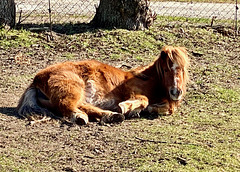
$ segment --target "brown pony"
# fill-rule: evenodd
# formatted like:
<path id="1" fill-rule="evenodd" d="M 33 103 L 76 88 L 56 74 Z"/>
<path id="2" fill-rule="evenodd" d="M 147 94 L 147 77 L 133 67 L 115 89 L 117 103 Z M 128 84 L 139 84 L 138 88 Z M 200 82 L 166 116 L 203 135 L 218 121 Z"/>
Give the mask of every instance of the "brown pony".
<path id="1" fill-rule="evenodd" d="M 66 62 L 52 65 L 40 71 L 35 77 L 33 81 L 22 96 L 17 109 L 20 116 L 27 116 L 35 114 L 43 115 L 47 115 L 50 111 L 59 114 L 70 119 L 78 124 L 86 124 L 90 121 L 97 120 L 104 123 L 117 122 L 121 122 L 127 117 L 137 117 L 142 110 L 148 111 L 149 113 L 168 114 L 172 114 L 179 105 L 186 90 L 186 85 L 188 78 L 187 68 L 189 61 L 185 48 L 181 47 L 164 46 L 159 56 L 154 62 L 147 66 L 138 68 L 130 71 L 125 71 L 94 60 L 90 60 L 77 62 Z"/>

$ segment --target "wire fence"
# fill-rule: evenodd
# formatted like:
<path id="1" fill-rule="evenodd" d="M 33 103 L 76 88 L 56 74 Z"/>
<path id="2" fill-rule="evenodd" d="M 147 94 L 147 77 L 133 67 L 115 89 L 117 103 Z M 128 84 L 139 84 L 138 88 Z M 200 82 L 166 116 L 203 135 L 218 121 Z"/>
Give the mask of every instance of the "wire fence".
<path id="1" fill-rule="evenodd" d="M 82 1 L 76 0 L 15 0 L 17 11 L 17 23 L 22 24 L 31 23 L 38 24 L 49 23 L 49 12 L 51 12 L 51 16 L 53 24 L 54 23 L 78 23 L 89 22 L 93 17 L 96 11 L 96 7 L 98 6 L 100 1 L 98 0 L 80 0 Z"/>
<path id="2" fill-rule="evenodd" d="M 51 12 L 51 22 L 54 24 L 77 23 L 88 23 L 95 16 L 96 8 L 99 4 L 100 0 L 34 0 L 15 0 L 16 6 L 17 19 L 16 20 L 17 24 L 43 24 L 50 23 L 50 19 L 49 15 Z M 239 23 L 240 13 L 238 9 L 239 3 L 237 0 L 228 0 L 227 3 L 215 3 L 187 2 L 176 2 L 164 0 L 155 0 L 150 2 L 150 8 L 159 16 L 166 17 L 178 17 L 181 22 L 177 22 L 181 24 L 186 24 L 189 19 L 208 19 L 211 24 L 226 26 L 239 31 Z M 185 18 L 185 20 L 181 19 Z"/>

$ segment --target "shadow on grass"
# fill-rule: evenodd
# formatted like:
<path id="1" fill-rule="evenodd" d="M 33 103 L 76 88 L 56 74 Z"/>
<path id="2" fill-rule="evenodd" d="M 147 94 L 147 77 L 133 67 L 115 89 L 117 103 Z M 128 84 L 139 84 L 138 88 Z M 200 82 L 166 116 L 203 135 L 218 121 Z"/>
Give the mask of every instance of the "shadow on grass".
<path id="1" fill-rule="evenodd" d="M 96 32 L 97 29 L 92 26 L 91 24 L 83 23 L 75 23 L 77 24 L 70 23 L 67 23 L 63 24 L 53 24 L 52 27 L 52 31 L 56 33 L 70 35 L 81 33 L 92 32 Z M 33 32 L 37 32 L 50 31 L 50 25 L 48 24 L 21 24 L 16 26 L 16 29 L 24 29 L 29 30 Z"/>

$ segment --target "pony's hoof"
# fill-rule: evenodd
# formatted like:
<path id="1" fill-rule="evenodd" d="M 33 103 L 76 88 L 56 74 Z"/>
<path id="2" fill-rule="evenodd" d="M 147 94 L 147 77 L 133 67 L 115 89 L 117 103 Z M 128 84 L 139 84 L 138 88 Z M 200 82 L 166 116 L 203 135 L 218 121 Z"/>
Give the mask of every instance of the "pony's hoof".
<path id="1" fill-rule="evenodd" d="M 88 124 L 89 120 L 87 114 L 79 113 L 74 113 L 72 117 L 71 122 L 76 123 L 78 125 L 84 125 Z"/>
<path id="2" fill-rule="evenodd" d="M 125 117 L 123 114 L 119 113 L 113 113 L 110 115 L 106 115 L 101 118 L 100 123 L 100 124 L 109 123 L 122 123 L 120 122 L 124 121 Z"/>
<path id="3" fill-rule="evenodd" d="M 126 118 L 130 119 L 133 118 L 140 118 L 140 114 L 141 110 L 139 109 L 135 109 L 137 110 L 130 111 L 126 116 L 125 114 Z"/>
<path id="4" fill-rule="evenodd" d="M 77 125 L 85 125 L 89 122 L 85 119 L 81 118 L 77 118 L 75 122 Z"/>

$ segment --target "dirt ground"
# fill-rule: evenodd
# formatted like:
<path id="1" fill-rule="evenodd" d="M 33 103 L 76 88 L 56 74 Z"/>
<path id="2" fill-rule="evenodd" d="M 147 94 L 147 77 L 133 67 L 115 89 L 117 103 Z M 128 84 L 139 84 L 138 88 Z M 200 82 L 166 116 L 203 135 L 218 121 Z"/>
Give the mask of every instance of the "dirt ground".
<path id="1" fill-rule="evenodd" d="M 44 45 L 34 44 L 27 48 L 23 47 L 0 49 L 1 66 L 0 89 L 1 94 L 0 99 L 0 161 L 5 163 L 0 165 L 0 171 L 102 171 L 133 171 L 138 170 L 138 163 L 133 160 L 136 159 L 141 162 L 141 157 L 144 152 L 141 148 L 148 147 L 149 144 L 140 139 L 144 133 L 148 136 L 148 132 L 143 128 L 151 126 L 161 127 L 167 124 L 172 125 L 185 125 L 184 120 L 179 124 L 171 117 L 153 117 L 127 120 L 120 124 L 114 124 L 100 125 L 96 122 L 92 122 L 85 126 L 79 126 L 68 123 L 60 119 L 51 119 L 49 122 L 37 123 L 31 126 L 29 121 L 21 118 L 16 114 L 15 110 L 18 100 L 36 72 L 50 64 L 57 62 L 66 60 L 67 56 L 66 53 L 70 53 L 77 56 L 75 60 L 79 60 L 89 58 L 86 51 L 77 48 L 72 51 L 70 46 L 66 45 L 71 40 L 65 41 L 69 38 L 54 33 L 55 47 L 51 48 L 52 44 L 48 44 L 46 33 L 38 36 L 44 41 Z M 214 82 L 214 76 L 209 77 L 208 73 L 215 69 L 201 70 L 202 77 L 205 82 L 200 86 L 196 84 L 197 78 L 200 74 L 196 69 L 202 64 L 218 62 L 218 59 L 207 61 L 201 59 L 204 53 L 195 50 L 190 52 L 192 59 L 192 68 L 196 68 L 195 73 L 191 73 L 192 82 L 188 91 L 192 92 L 196 91 L 205 92 L 209 91 L 207 82 Z M 127 58 L 123 59 L 102 59 L 101 61 L 117 66 L 135 67 L 143 63 L 149 62 L 149 58 L 144 62 L 134 59 Z M 222 82 L 229 88 L 236 88 L 239 83 L 239 74 L 233 73 L 226 82 Z M 239 63 L 239 56 L 235 55 L 240 48 L 235 47 L 234 52 L 230 51 L 225 53 L 229 55 L 228 63 L 236 64 Z M 157 162 L 170 161 L 167 155 L 163 155 L 160 150 L 158 152 L 151 155 Z M 178 165 L 186 163 L 179 157 L 177 157 Z M 160 137 L 165 137 L 163 133 L 158 133 Z M 167 148 L 174 149 L 174 145 L 171 145 Z M 185 102 L 184 106 L 192 107 Z M 218 47 L 214 41 L 214 47 Z M 145 153 L 145 158 L 149 156 Z M 236 43 L 231 42 L 232 46 Z M 208 53 L 216 53 L 208 51 Z"/>

